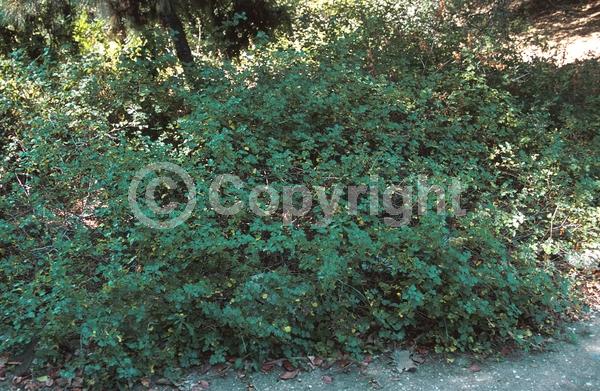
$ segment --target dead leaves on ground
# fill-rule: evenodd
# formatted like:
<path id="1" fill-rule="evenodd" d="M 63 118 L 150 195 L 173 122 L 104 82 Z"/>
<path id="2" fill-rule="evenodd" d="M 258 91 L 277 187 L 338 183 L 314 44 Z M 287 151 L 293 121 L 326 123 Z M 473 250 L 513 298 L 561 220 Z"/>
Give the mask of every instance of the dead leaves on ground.
<path id="1" fill-rule="evenodd" d="M 282 380 L 290 380 L 296 378 L 300 371 L 301 370 L 297 368 L 288 360 L 283 360 L 281 364 L 284 370 L 284 372 L 278 377 Z"/>
<path id="2" fill-rule="evenodd" d="M 350 368 L 355 364 L 363 368 L 369 365 L 372 361 L 372 357 L 367 355 L 362 362 L 353 361 L 346 357 L 336 360 L 327 360 L 318 356 L 307 356 L 304 366 L 311 370 L 320 369 L 327 370 L 335 366 L 344 371 L 348 370 Z M 299 368 L 286 359 L 281 359 L 264 362 L 261 366 L 260 371 L 266 374 L 272 372 L 276 367 L 280 367 L 283 370 L 279 377 L 280 380 L 290 380 L 296 378 L 300 372 L 303 365 Z M 324 375 L 321 380 L 326 384 L 333 382 L 333 377 L 326 375 Z"/>
<path id="3" fill-rule="evenodd" d="M 280 375 L 279 378 L 282 380 L 290 380 L 296 378 L 300 371 L 299 369 L 296 369 L 292 371 L 287 371 L 287 370 Z"/>
<path id="4" fill-rule="evenodd" d="M 262 364 L 261 368 L 261 372 L 265 373 L 266 374 L 270 372 L 274 369 L 275 365 L 275 363 L 271 361 L 272 362 L 266 362 Z"/>
<path id="5" fill-rule="evenodd" d="M 264 362 L 261 367 L 261 372 L 265 374 L 269 373 L 275 369 L 275 367 L 279 367 L 283 369 L 282 373 L 279 377 L 279 379 L 284 380 L 290 380 L 295 378 L 299 374 L 300 370 L 293 365 L 289 360 L 285 359 L 278 359 L 280 360 L 275 360 Z"/>
<path id="6" fill-rule="evenodd" d="M 10 361 L 9 357 L 5 356 L 0 356 L 0 381 L 5 381 L 10 375 L 10 382 L 13 387 L 29 391 L 52 388 L 61 389 L 69 389 L 73 391 L 82 391 L 84 383 L 82 370 L 76 373 L 76 377 L 69 379 L 60 376 L 59 372 L 59 368 L 48 366 L 45 372 L 36 376 L 32 374 L 29 370 L 22 374 L 16 376 L 10 367 L 16 367 L 22 364 L 18 361 Z"/>
<path id="7" fill-rule="evenodd" d="M 293 371 L 296 369 L 289 360 L 283 360 L 282 365 L 284 369 L 288 372 L 292 372 Z"/>
<path id="8" fill-rule="evenodd" d="M 320 357 L 312 356 L 308 356 L 309 364 L 313 370 L 314 369 L 320 367 L 322 364 L 323 366 L 324 360 Z"/>
<path id="9" fill-rule="evenodd" d="M 194 391 L 198 391 L 207 390 L 210 388 L 210 384 L 208 381 L 204 380 L 200 380 L 197 384 L 193 386 L 191 390 Z"/>
<path id="10" fill-rule="evenodd" d="M 474 363 L 469 367 L 469 371 L 473 372 L 477 372 L 481 371 L 481 367 L 478 364 Z"/>

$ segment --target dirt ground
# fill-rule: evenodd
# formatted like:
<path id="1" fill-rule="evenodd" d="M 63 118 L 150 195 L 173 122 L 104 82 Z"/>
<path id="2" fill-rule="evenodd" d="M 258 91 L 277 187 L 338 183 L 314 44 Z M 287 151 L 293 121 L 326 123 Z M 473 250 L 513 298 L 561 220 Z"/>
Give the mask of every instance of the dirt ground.
<path id="1" fill-rule="evenodd" d="M 559 65 L 570 63 L 583 59 L 600 57 L 600 0 L 586 1 L 565 1 L 555 0 L 544 2 L 528 2 L 532 3 L 544 3 L 540 6 L 527 8 L 527 14 L 526 18 L 529 26 L 526 32 L 517 38 L 521 43 L 523 48 L 522 53 L 524 59 L 530 59 L 534 57 L 540 57 L 548 59 L 555 59 Z"/>

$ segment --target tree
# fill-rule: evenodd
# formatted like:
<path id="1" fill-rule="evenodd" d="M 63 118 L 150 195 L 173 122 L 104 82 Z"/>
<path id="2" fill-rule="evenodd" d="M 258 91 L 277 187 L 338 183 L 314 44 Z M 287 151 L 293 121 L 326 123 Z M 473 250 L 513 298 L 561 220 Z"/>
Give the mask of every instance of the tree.
<path id="1" fill-rule="evenodd" d="M 18 48 L 24 49 L 33 59 L 40 55 L 44 46 L 53 46 L 72 41 L 72 29 L 75 1 L 67 0 L 52 0 L 48 1 L 30 0 L 0 0 L 0 47 L 4 51 L 8 52 Z"/>
<path id="2" fill-rule="evenodd" d="M 189 79 L 190 75 L 188 71 L 194 61 L 184 26 L 193 24 L 199 19 L 213 31 L 228 56 L 234 56 L 244 47 L 248 45 L 252 36 L 261 31 L 268 31 L 286 22 L 288 18 L 284 9 L 276 5 L 273 0 L 97 0 L 93 3 L 81 0 L 28 0 L 24 1 L 8 0 L 0 0 L 0 15 L 5 15 L 0 20 L 0 26 L 9 24 L 18 25 L 23 33 L 31 35 L 33 26 L 39 24 L 50 36 L 68 41 L 71 25 L 70 21 L 76 8 L 91 8 L 106 16 L 115 33 L 124 37 L 130 28 L 147 28 L 158 24 L 170 31 L 175 52 Z M 2 36 L 10 37 L 8 33 L 3 30 Z M 60 27 L 60 33 L 54 25 Z M 60 19 L 60 23 L 52 22 Z"/>
<path id="3" fill-rule="evenodd" d="M 157 21 L 164 27 L 170 29 L 173 34 L 173 42 L 179 60 L 184 64 L 194 62 L 191 53 L 184 26 L 186 24 L 193 24 L 199 18 L 211 29 L 224 38 L 222 42 L 227 54 L 231 56 L 237 54 L 240 49 L 248 45 L 250 38 L 259 31 L 268 31 L 287 21 L 287 14 L 283 8 L 276 6 L 272 0 L 150 0 L 134 1 L 104 0 L 111 15 L 111 19 L 119 29 L 124 30 L 125 21 L 137 26 L 143 26 Z"/>

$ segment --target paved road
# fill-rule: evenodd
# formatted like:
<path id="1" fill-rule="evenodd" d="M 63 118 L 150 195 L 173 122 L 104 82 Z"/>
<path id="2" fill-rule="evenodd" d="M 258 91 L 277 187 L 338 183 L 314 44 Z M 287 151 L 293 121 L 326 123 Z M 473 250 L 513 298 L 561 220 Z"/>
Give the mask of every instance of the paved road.
<path id="1" fill-rule="evenodd" d="M 301 373 L 293 380 L 282 381 L 277 378 L 281 372 L 276 370 L 269 374 L 254 374 L 239 380 L 233 373 L 224 378 L 210 373 L 202 376 L 192 375 L 182 384 L 180 389 L 189 390 L 201 379 L 209 383 L 209 390 L 225 391 L 242 390 L 271 391 L 276 390 L 287 391 L 298 390 L 361 391 L 373 389 L 388 390 L 434 391 L 438 390 L 451 391 L 459 390 L 512 391 L 551 391 L 556 390 L 589 391 L 600 391 L 600 313 L 593 315 L 588 321 L 572 326 L 573 342 L 555 342 L 543 353 L 522 353 L 507 358 L 495 359 L 488 359 L 478 363 L 481 370 L 476 373 L 469 369 L 474 357 L 466 356 L 457 356 L 452 364 L 441 357 L 431 357 L 413 373 L 398 373 L 385 357 L 378 358 L 362 371 L 355 368 L 346 371 L 336 368 Z M 331 377 L 324 380 L 323 376 Z"/>

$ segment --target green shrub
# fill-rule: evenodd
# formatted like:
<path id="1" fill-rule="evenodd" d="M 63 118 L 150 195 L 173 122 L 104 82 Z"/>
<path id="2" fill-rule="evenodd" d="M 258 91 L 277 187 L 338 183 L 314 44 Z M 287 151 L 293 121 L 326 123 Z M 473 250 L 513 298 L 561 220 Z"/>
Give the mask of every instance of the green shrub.
<path id="1" fill-rule="evenodd" d="M 352 8 L 339 7 L 333 14 L 357 24 L 355 29 L 337 28 L 340 19 L 328 17 L 329 27 L 309 12 L 292 37 L 257 47 L 235 63 L 208 59 L 197 68 L 204 87 L 199 91 L 188 90 L 169 55 L 151 64 L 132 46 L 110 61 L 94 53 L 56 63 L 47 56 L 33 63 L 17 53 L 0 61 L 0 135 L 3 162 L 0 171 L 0 351 L 13 353 L 35 341 L 36 364 L 64 365 L 65 377 L 82 368 L 91 387 L 123 382 L 153 373 L 171 374 L 209 358 L 213 364 L 234 356 L 238 365 L 281 356 L 361 354 L 384 349 L 391 341 L 433 344 L 440 351 L 492 349 L 495 343 L 513 341 L 525 348 L 539 345 L 540 336 L 556 331 L 565 310 L 576 308 L 568 280 L 559 269 L 564 252 L 582 242 L 599 240 L 599 96 L 577 90 L 599 85 L 597 62 L 559 70 L 546 64 L 525 64 L 485 42 L 430 23 L 380 32 L 385 12 L 375 9 L 369 18 L 357 19 Z M 338 212 L 326 228 L 315 225 L 323 213 L 317 208 L 288 226 L 282 224 L 281 210 L 266 219 L 245 211 L 233 216 L 218 215 L 208 204 L 209 185 L 218 174 L 236 174 L 246 185 L 232 194 L 245 201 L 256 184 L 321 186 L 367 184 L 375 174 L 381 181 L 374 185 L 412 183 L 422 174 L 443 185 L 456 177 L 468 188 L 462 199 L 468 215 L 459 218 L 449 213 L 416 216 L 409 226 L 390 228 L 380 215 L 370 215 L 368 201 L 360 202 L 358 217 Z M 138 169 L 161 160 L 179 164 L 195 179 L 199 201 L 190 219 L 172 230 L 152 230 L 134 219 L 127 198 L 130 183 Z M 419 31 L 431 32 L 420 42 L 414 38 Z"/>

